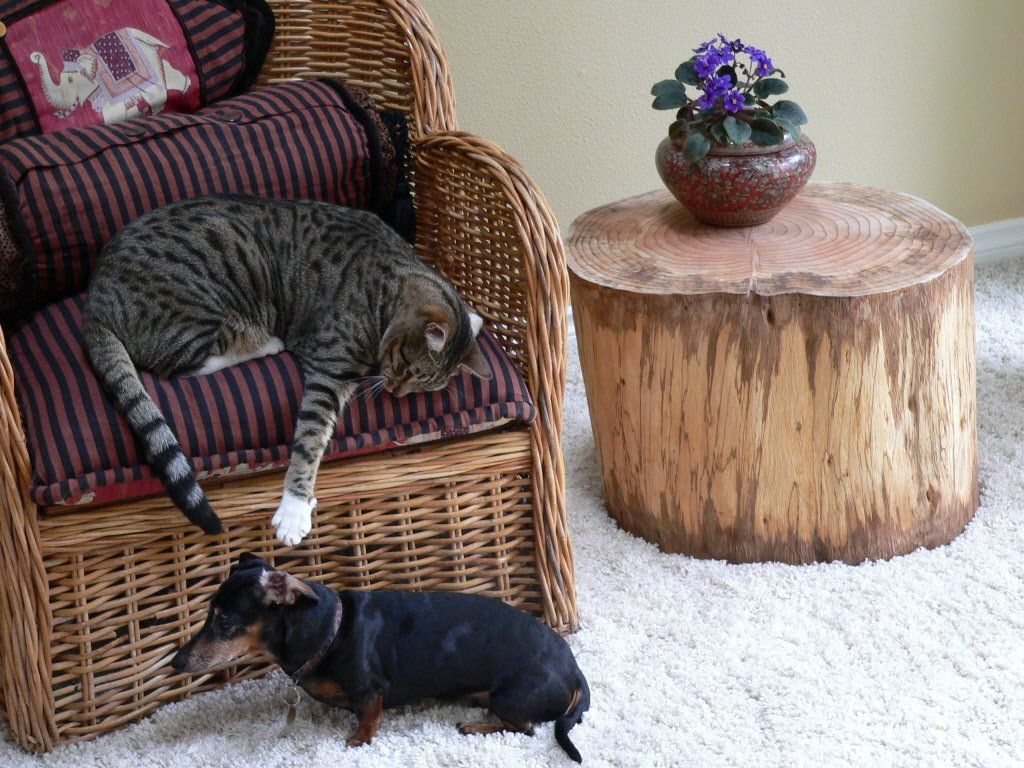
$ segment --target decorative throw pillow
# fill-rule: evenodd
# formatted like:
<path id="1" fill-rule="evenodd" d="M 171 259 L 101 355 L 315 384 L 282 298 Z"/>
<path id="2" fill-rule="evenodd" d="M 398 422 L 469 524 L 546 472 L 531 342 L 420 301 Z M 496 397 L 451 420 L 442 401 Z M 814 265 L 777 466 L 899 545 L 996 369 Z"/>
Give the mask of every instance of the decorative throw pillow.
<path id="1" fill-rule="evenodd" d="M 396 202 L 396 196 L 408 196 L 408 184 L 397 177 L 400 153 L 373 109 L 359 102 L 338 80 L 291 80 L 202 109 L 195 114 L 165 114 L 109 126 L 72 129 L 45 136 L 24 137 L 0 146 L 0 314 L 12 321 L 26 311 L 85 289 L 103 245 L 129 222 L 148 211 L 176 201 L 212 194 L 249 194 L 279 198 L 321 200 L 375 211 L 409 238 L 408 203 Z"/>
<path id="2" fill-rule="evenodd" d="M 0 0 L 0 141 L 63 129 L 115 123 L 134 117 L 167 112 L 192 112 L 220 98 L 241 93 L 254 83 L 273 37 L 274 16 L 264 0 Z"/>

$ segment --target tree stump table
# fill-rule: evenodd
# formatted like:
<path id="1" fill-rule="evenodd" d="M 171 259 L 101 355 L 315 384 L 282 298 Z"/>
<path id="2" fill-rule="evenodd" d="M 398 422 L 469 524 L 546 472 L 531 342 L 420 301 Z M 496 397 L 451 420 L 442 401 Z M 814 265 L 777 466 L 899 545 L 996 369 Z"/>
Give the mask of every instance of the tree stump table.
<path id="1" fill-rule="evenodd" d="M 962 224 L 932 206 L 910 196 L 850 185 L 813 183 L 772 221 L 749 229 L 720 229 L 700 224 L 666 192 L 657 192 L 590 211 L 573 224 L 568 251 L 578 344 L 608 509 L 621 526 L 669 551 L 738 562 L 777 561 L 792 563 L 835 560 L 857 563 L 947 543 L 960 533 L 978 506 L 972 241 Z"/>

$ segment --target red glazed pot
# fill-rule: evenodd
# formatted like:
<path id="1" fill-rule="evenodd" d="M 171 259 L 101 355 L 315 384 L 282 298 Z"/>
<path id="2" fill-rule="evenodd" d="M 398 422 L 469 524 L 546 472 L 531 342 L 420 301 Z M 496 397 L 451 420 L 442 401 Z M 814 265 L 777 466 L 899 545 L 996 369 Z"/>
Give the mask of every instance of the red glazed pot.
<path id="1" fill-rule="evenodd" d="M 694 163 L 684 157 L 681 145 L 667 137 L 658 147 L 656 158 L 658 171 L 666 186 L 679 201 L 701 221 L 715 226 L 736 227 L 754 226 L 770 220 L 805 186 L 815 168 L 816 152 L 814 144 L 806 137 L 771 147 L 763 147 L 752 144 L 725 147 L 714 144 L 708 155 Z"/>

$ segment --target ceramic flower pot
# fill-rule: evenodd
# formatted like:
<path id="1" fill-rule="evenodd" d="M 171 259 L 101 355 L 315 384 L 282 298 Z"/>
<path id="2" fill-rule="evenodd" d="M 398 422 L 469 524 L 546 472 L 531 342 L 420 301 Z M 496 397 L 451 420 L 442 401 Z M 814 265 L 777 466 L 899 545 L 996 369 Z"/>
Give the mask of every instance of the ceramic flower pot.
<path id="1" fill-rule="evenodd" d="M 656 157 L 657 168 L 665 185 L 679 201 L 701 221 L 715 226 L 736 227 L 754 226 L 770 220 L 805 186 L 815 167 L 817 151 L 810 139 L 805 136 L 796 141 L 790 140 L 778 146 L 763 147 L 752 144 L 733 146 L 713 145 L 711 151 L 699 161 L 691 162 L 684 157 L 681 144 L 667 138 L 659 145 Z"/>

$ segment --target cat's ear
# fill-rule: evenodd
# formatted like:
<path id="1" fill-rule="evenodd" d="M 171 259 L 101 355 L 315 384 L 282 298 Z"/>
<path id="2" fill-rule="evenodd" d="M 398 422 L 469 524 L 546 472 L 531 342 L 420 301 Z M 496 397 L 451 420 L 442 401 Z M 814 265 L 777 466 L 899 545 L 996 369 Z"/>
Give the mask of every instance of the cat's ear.
<path id="1" fill-rule="evenodd" d="M 490 364 L 482 352 L 477 342 L 473 341 L 468 352 L 461 363 L 463 368 L 479 378 L 489 380 L 493 377 L 493 373 Z"/>
<path id="2" fill-rule="evenodd" d="M 448 337 L 448 331 L 447 324 L 436 322 L 428 322 L 424 329 L 424 335 L 428 349 L 433 352 L 439 352 L 443 349 Z"/>
<path id="3" fill-rule="evenodd" d="M 308 599 L 315 603 L 319 601 L 319 597 L 310 585 L 290 574 L 284 572 L 271 570 L 263 574 L 261 581 L 264 591 L 263 601 L 270 605 L 293 605 L 301 599 Z"/>
<path id="4" fill-rule="evenodd" d="M 469 316 L 472 334 L 474 338 L 478 336 L 480 331 L 483 327 L 484 321 L 482 317 L 474 312 L 470 311 Z"/>

